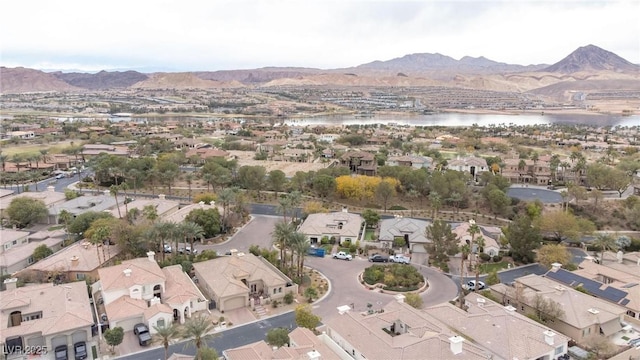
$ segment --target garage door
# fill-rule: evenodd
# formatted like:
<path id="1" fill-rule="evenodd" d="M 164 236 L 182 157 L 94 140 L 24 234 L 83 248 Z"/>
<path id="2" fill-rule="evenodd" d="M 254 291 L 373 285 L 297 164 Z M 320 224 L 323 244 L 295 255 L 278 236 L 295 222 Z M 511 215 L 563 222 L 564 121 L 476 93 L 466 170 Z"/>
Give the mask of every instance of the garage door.
<path id="1" fill-rule="evenodd" d="M 72 344 L 74 344 L 81 341 L 87 341 L 87 332 L 85 331 L 77 331 L 72 334 Z"/>
<path id="2" fill-rule="evenodd" d="M 41 347 L 46 346 L 45 338 L 42 336 L 38 336 L 40 337 L 36 337 L 27 339 L 27 345 L 33 347 Z"/>
<path id="3" fill-rule="evenodd" d="M 236 298 L 227 299 L 224 303 L 224 307 L 222 308 L 226 311 L 232 310 L 240 308 L 245 307 L 245 298 L 243 297 L 234 297 Z"/>
<path id="4" fill-rule="evenodd" d="M 56 336 L 51 339 L 51 344 L 53 349 L 54 348 L 61 345 L 68 345 L 67 336 Z"/>
<path id="5" fill-rule="evenodd" d="M 123 328 L 124 332 L 131 331 L 133 331 L 133 327 L 138 323 L 139 323 L 143 322 L 141 318 L 137 318 L 135 319 L 131 319 L 127 320 L 119 321 L 115 326 Z"/>

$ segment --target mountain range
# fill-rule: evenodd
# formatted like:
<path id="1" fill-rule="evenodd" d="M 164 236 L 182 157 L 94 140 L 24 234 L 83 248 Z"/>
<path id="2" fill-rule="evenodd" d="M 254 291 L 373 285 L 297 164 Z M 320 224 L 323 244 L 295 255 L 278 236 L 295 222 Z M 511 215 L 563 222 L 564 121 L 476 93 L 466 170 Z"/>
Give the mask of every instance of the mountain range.
<path id="1" fill-rule="evenodd" d="M 28 68 L 0 68 L 0 93 L 14 93 L 40 91 L 89 91 L 115 89 L 144 89 L 235 88 L 253 86 L 271 87 L 276 86 L 330 86 L 337 87 L 360 86 L 440 86 L 499 91 L 531 92 L 552 96 L 559 96 L 573 90 L 587 91 L 594 90 L 627 90 L 640 91 L 640 65 L 634 64 L 613 53 L 593 45 L 588 45 L 577 49 L 553 65 L 542 64 L 525 66 L 498 62 L 482 57 L 464 57 L 458 60 L 445 55 L 428 53 L 412 54 L 385 61 L 376 61 L 348 68 L 324 70 L 311 68 L 277 67 L 243 70 L 155 73 L 143 73 L 135 71 L 101 71 L 95 74 L 71 72 L 54 72 L 50 73 Z"/>

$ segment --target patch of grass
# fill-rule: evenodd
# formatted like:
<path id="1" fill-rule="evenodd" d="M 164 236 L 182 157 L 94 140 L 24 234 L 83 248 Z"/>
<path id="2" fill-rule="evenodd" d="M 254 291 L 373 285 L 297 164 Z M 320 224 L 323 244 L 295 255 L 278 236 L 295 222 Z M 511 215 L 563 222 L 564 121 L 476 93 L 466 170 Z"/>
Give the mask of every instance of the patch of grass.
<path id="1" fill-rule="evenodd" d="M 408 209 L 402 206 L 396 205 L 389 207 L 389 210 L 406 210 Z"/>
<path id="2" fill-rule="evenodd" d="M 51 231 L 58 230 L 64 228 L 64 225 L 57 225 L 55 226 L 50 227 L 46 230 Z"/>
<path id="3" fill-rule="evenodd" d="M 489 273 L 495 270 L 495 271 L 499 271 L 503 269 L 507 269 L 508 267 L 508 262 L 502 261 L 503 262 L 493 263 L 485 263 L 480 265 L 480 272 L 484 274 Z"/>
<path id="4" fill-rule="evenodd" d="M 365 231 L 364 240 L 367 241 L 371 241 L 373 240 L 373 236 L 375 232 L 375 230 L 373 229 L 366 229 Z"/>

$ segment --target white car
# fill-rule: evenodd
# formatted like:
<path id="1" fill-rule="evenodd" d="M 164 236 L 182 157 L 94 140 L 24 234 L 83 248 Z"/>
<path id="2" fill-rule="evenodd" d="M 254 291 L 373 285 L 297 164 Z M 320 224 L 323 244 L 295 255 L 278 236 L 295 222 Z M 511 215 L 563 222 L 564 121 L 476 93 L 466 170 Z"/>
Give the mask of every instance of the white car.
<path id="1" fill-rule="evenodd" d="M 198 253 L 198 251 L 197 249 L 193 249 L 193 252 L 190 246 L 186 246 L 185 248 L 179 248 L 178 251 L 181 254 L 194 254 L 194 255 Z"/>
<path id="2" fill-rule="evenodd" d="M 389 262 L 399 263 L 404 264 L 409 264 L 410 262 L 410 258 L 401 254 L 397 254 L 389 257 Z"/>
<path id="3" fill-rule="evenodd" d="M 474 280 L 469 280 L 466 285 L 466 289 L 470 291 L 475 291 L 476 287 L 476 281 Z M 485 283 L 481 281 L 478 281 L 478 289 L 481 290 L 485 289 Z"/>
<path id="4" fill-rule="evenodd" d="M 339 252 L 334 254 L 331 256 L 335 259 L 338 259 L 350 261 L 352 260 L 352 256 L 343 251 L 341 251 Z"/>

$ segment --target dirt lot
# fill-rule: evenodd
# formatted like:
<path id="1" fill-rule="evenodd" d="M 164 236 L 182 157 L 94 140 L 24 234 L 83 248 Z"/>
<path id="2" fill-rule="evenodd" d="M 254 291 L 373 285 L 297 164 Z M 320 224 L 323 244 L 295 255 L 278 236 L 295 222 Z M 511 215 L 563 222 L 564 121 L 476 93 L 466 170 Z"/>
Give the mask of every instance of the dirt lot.
<path id="1" fill-rule="evenodd" d="M 229 151 L 231 157 L 238 159 L 238 166 L 254 166 L 259 165 L 266 168 L 267 173 L 273 170 L 280 170 L 284 172 L 287 177 L 292 177 L 298 171 L 302 171 L 306 172 L 311 171 L 316 171 L 326 167 L 329 163 L 313 162 L 314 163 L 308 162 L 304 163 L 298 162 L 289 162 L 265 160 L 254 160 L 255 152 L 251 151 Z"/>

